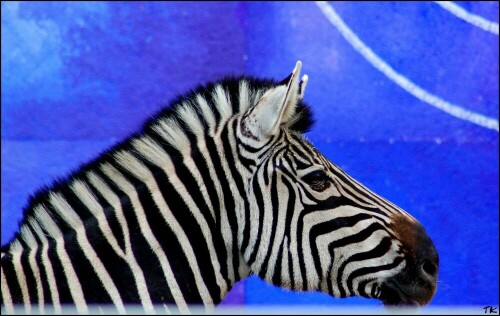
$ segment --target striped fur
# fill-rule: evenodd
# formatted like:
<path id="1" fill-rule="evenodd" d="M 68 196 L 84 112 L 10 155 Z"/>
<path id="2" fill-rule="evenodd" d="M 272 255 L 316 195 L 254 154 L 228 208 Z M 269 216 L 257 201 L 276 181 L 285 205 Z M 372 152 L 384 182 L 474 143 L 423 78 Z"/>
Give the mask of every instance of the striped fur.
<path id="1" fill-rule="evenodd" d="M 198 87 L 193 93 L 180 97 L 144 125 L 142 130 L 74 172 L 69 177 L 41 190 L 31 198 L 19 231 L 10 243 L 2 248 L 2 304 L 7 312 L 12 311 L 13 304 L 22 304 L 28 313 L 32 308 L 44 309 L 48 304 L 58 312 L 63 304 L 75 303 L 79 312 L 87 312 L 91 304 L 112 303 L 121 314 L 127 303 L 141 304 L 146 312 L 155 311 L 159 304 L 172 304 L 184 309 L 190 304 L 217 305 L 237 281 L 253 273 L 276 285 L 296 290 L 322 290 L 336 297 L 359 296 L 380 298 L 383 281 L 400 273 L 406 265 L 403 237 L 393 225 L 395 215 L 409 223 L 417 221 L 396 206 L 373 193 L 346 174 L 314 148 L 302 135 L 312 125 L 311 110 L 302 100 L 307 78 L 298 81 L 299 65 L 284 82 L 243 77 L 225 79 L 217 83 Z"/>

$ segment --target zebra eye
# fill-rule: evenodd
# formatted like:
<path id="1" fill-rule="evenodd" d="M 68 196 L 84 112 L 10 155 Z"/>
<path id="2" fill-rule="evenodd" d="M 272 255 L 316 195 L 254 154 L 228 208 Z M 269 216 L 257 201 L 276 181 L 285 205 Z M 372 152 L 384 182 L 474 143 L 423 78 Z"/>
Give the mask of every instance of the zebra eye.
<path id="1" fill-rule="evenodd" d="M 328 177 L 328 176 L 324 170 L 317 170 L 305 175 L 302 179 L 314 190 L 320 192 L 330 187 L 331 183 Z"/>

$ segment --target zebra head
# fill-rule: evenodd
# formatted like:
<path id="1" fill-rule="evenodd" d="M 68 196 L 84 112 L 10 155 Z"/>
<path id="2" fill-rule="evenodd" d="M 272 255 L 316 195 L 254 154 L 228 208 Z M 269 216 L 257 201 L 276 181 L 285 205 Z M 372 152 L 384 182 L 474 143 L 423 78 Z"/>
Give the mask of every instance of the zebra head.
<path id="1" fill-rule="evenodd" d="M 293 127 L 310 111 L 302 101 L 308 76 L 299 77 L 301 65 L 300 60 L 290 76 L 280 83 L 256 95 L 254 105 L 240 116 L 236 133 L 239 154 L 243 163 L 246 175 L 248 200 L 240 215 L 245 223 L 239 238 L 240 249 L 251 270 L 270 283 L 295 290 L 320 290 L 336 297 L 360 296 L 380 299 L 386 305 L 424 305 L 430 302 L 435 292 L 438 269 L 438 255 L 432 241 L 418 221 L 400 208 L 374 193 L 348 175 L 324 156 Z"/>

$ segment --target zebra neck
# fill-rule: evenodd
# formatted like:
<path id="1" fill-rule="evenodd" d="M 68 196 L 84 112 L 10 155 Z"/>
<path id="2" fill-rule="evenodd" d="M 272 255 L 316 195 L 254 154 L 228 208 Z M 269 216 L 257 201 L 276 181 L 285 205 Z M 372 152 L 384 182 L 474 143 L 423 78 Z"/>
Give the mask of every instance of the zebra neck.
<path id="1" fill-rule="evenodd" d="M 158 139 L 146 137 L 134 139 L 135 149 L 121 150 L 112 153 L 112 159 L 103 160 L 93 168 L 73 179 L 66 186 L 47 192 L 45 200 L 33 206 L 30 216 L 22 226 L 16 242 L 11 243 L 10 253 L 41 253 L 35 258 L 54 264 L 54 276 L 56 280 L 63 261 L 80 264 L 66 268 L 73 277 L 78 278 L 84 293 L 88 278 L 100 279 L 92 272 L 104 268 L 119 290 L 120 278 L 113 276 L 120 271 L 131 271 L 129 284 L 146 284 L 148 289 L 165 289 L 164 291 L 149 290 L 136 297 L 122 297 L 124 301 L 133 302 L 137 299 L 155 302 L 179 303 L 218 304 L 238 279 L 248 276 L 248 268 L 241 257 L 237 245 L 238 220 L 234 210 L 239 206 L 235 197 L 224 193 L 235 189 L 235 184 L 229 180 L 233 168 L 223 163 L 222 154 L 225 150 L 218 140 L 207 137 L 205 143 L 191 147 L 189 155 L 184 151 L 175 151 L 161 145 Z M 108 262 L 103 258 L 113 258 L 113 268 L 107 268 Z M 152 146 L 146 149 L 136 144 Z M 147 154 L 155 153 L 155 160 Z"/>
<path id="2" fill-rule="evenodd" d="M 23 247 L 10 243 L 9 251 L 39 252 L 46 255 L 45 262 L 55 262 L 57 268 L 63 268 L 62 262 L 82 263 L 74 265 L 75 274 L 85 279 L 81 287 L 96 280 L 104 281 L 92 271 L 102 271 L 97 265 L 103 267 L 117 285 L 124 282 L 123 287 L 152 283 L 154 289 L 170 289 L 170 295 L 156 290 L 133 297 L 123 298 L 128 302 L 149 300 L 156 301 L 200 303 L 207 305 L 216 304 L 225 296 L 235 282 L 248 275 L 249 270 L 239 251 L 240 231 L 244 224 L 245 184 L 240 172 L 243 168 L 237 154 L 234 134 L 237 118 L 223 99 L 226 109 L 213 117 L 206 115 L 203 120 L 193 119 L 193 107 L 178 107 L 179 117 L 167 116 L 158 118 L 137 135 L 116 146 L 62 181 L 37 194 L 31 201 L 19 233 L 15 239 Z M 216 94 L 219 101 L 226 97 L 220 88 Z M 112 258 L 113 268 L 107 267 L 108 261 L 99 258 Z M 212 110 L 205 105 L 203 112 L 207 115 Z M 114 273 L 130 277 L 113 277 Z M 199 104 L 203 105 L 203 99 L 197 98 Z M 37 255 L 36 260 L 42 260 L 42 255 Z M 183 126 L 178 123 L 183 120 L 187 124 Z M 184 293 L 181 299 L 176 293 Z"/>

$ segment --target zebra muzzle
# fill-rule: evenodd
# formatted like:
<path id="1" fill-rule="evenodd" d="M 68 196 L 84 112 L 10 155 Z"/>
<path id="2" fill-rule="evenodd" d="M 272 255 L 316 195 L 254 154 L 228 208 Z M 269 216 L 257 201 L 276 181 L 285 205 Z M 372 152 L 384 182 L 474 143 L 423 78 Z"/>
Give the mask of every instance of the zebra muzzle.
<path id="1" fill-rule="evenodd" d="M 439 258 L 437 251 L 432 241 L 420 223 L 406 221 L 403 225 L 400 221 L 396 226 L 395 230 L 402 244 L 402 251 L 405 256 L 406 265 L 398 274 L 386 280 L 381 286 L 381 294 L 380 298 L 386 306 L 396 305 L 401 306 L 420 306 L 427 305 L 431 300 L 435 294 L 438 274 Z"/>

